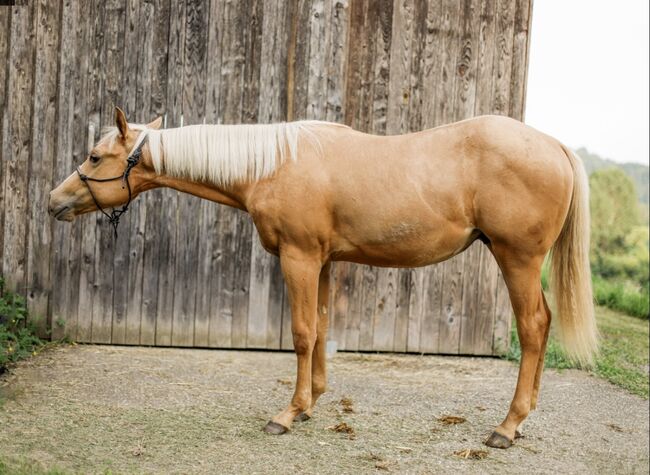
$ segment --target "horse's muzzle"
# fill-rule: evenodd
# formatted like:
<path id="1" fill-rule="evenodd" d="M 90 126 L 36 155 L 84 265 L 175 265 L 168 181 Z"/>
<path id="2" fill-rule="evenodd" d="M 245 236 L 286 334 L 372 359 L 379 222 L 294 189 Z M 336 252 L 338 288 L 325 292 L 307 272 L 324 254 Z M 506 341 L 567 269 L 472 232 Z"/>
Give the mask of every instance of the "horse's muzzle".
<path id="1" fill-rule="evenodd" d="M 63 221 L 71 221 L 74 219 L 74 215 L 73 208 L 69 204 L 63 203 L 58 202 L 53 196 L 53 192 L 50 192 L 50 196 L 48 206 L 48 211 L 51 216 L 58 220 Z"/>

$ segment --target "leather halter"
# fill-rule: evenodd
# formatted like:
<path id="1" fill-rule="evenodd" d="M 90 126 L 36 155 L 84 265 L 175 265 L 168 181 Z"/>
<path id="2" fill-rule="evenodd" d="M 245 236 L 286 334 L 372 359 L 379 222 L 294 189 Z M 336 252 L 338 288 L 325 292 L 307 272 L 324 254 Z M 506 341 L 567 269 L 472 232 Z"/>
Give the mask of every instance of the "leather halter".
<path id="1" fill-rule="evenodd" d="M 142 149 L 147 137 L 146 131 L 141 133 L 145 135 L 142 138 L 138 137 L 136 144 L 128 156 L 126 161 L 127 163 L 124 172 L 120 175 L 109 178 L 96 178 L 90 177 L 82 173 L 78 165 L 76 171 L 80 179 L 86 186 L 96 206 L 108 219 L 114 230 L 114 235 L 117 239 L 117 228 L 119 224 L 120 217 L 127 211 L 132 199 L 132 190 L 129 181 L 129 176 L 131 171 L 140 161 L 142 154 Z M 122 179 L 122 189 L 126 188 L 128 191 L 128 200 L 121 208 L 117 209 L 113 208 L 110 214 L 103 209 L 94 194 L 90 186 L 89 181 L 100 182 L 108 182 L 113 181 Z"/>

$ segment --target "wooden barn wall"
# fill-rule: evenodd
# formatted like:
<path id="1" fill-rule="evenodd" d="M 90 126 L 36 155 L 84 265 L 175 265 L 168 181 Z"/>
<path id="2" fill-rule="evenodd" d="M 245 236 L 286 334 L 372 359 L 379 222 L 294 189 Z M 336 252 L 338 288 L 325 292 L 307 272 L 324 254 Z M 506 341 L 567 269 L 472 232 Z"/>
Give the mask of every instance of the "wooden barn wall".
<path id="1" fill-rule="evenodd" d="M 377 134 L 396 134 L 419 130 L 490 112 L 523 119 L 531 0 L 248 0 L 34 0 L 23 6 L 0 7 L 0 269 L 9 287 L 25 295 L 31 316 L 42 332 L 83 342 L 178 346 L 291 349 L 289 306 L 277 259 L 264 252 L 246 214 L 168 190 L 151 191 L 138 199 L 122 223 L 117 241 L 99 213 L 82 217 L 71 224 L 55 222 L 46 214 L 48 192 L 80 163 L 104 126 L 111 124 L 114 104 L 123 107 L 132 121 L 145 122 L 164 115 L 167 127 L 196 123 L 264 123 L 283 120 L 325 119 Z M 507 347 L 511 312 L 507 292 L 493 258 L 483 245 L 477 242 L 465 253 L 439 265 L 413 270 L 382 269 L 337 262 L 332 271 L 330 339 L 337 340 L 339 349 L 464 354 L 495 354 Z"/>

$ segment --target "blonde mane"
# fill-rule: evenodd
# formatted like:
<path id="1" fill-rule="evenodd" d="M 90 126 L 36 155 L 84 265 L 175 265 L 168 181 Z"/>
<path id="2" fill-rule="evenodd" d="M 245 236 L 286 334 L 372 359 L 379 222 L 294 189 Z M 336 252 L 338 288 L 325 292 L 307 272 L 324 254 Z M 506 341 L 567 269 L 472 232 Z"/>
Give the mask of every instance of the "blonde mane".
<path id="1" fill-rule="evenodd" d="M 286 160 L 297 160 L 299 136 L 307 139 L 316 149 L 320 150 L 320 143 L 312 128 L 319 125 L 342 126 L 338 124 L 316 121 L 300 121 L 269 124 L 211 125 L 193 125 L 176 128 L 157 130 L 148 128 L 141 124 L 128 124 L 131 129 L 145 132 L 156 173 L 222 185 L 229 185 L 237 182 L 258 180 L 270 175 Z M 100 141 L 114 141 L 117 136 L 117 128 L 110 127 Z"/>

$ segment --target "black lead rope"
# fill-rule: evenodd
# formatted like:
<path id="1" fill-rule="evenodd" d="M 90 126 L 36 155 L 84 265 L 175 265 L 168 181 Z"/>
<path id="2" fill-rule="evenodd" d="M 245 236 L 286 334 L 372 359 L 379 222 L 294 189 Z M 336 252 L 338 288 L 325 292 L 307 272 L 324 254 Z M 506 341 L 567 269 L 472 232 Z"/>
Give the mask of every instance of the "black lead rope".
<path id="1" fill-rule="evenodd" d="M 76 168 L 79 178 L 86 186 L 98 210 L 107 217 L 110 224 L 113 226 L 115 239 L 118 235 L 117 230 L 121 216 L 127 211 L 132 199 L 132 192 L 129 180 L 129 176 L 131 171 L 139 162 L 141 158 L 143 146 L 147 139 L 146 136 L 141 142 L 130 154 L 127 158 L 127 164 L 125 170 L 121 175 L 110 178 L 106 178 L 102 179 L 89 177 L 81 172 L 79 167 Z M 102 208 L 90 186 L 89 181 L 100 182 L 108 182 L 113 181 L 122 179 L 122 189 L 127 188 L 128 192 L 128 200 L 121 208 L 117 209 L 113 208 L 110 214 Z"/>

